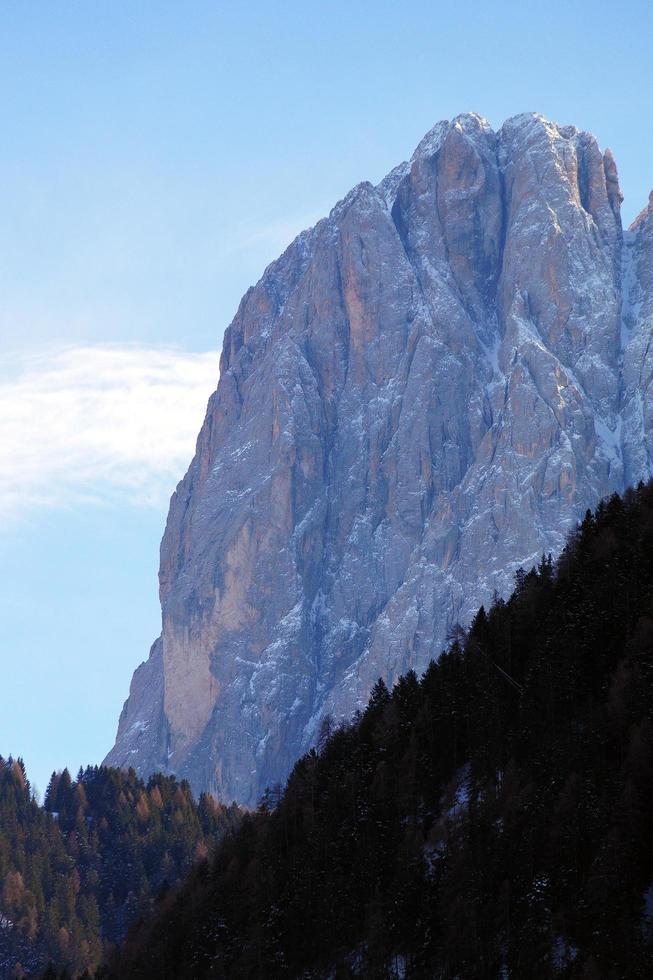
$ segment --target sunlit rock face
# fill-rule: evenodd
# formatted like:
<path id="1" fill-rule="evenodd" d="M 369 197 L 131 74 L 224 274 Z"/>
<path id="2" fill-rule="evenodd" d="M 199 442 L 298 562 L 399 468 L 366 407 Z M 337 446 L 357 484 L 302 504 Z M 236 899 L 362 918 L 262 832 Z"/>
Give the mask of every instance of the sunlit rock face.
<path id="1" fill-rule="evenodd" d="M 559 549 L 574 522 L 603 496 L 649 474 L 653 455 L 653 353 L 648 352 L 653 312 L 653 205 L 623 235 L 616 164 L 592 136 L 530 114 L 511 118 L 497 133 L 476 114 L 438 124 L 421 142 L 410 162 L 399 166 L 377 187 L 363 182 L 312 229 L 300 235 L 245 296 L 225 336 L 219 386 L 211 398 L 193 462 L 173 497 L 161 551 L 160 590 L 164 626 L 148 662 L 136 672 L 108 762 L 146 772 L 161 768 L 189 778 L 194 787 L 252 805 L 313 742 L 324 715 L 344 718 L 363 705 L 378 676 L 389 682 L 412 666 L 418 671 L 439 654 L 454 623 L 466 623 L 480 604 L 510 590 L 515 570 Z"/>

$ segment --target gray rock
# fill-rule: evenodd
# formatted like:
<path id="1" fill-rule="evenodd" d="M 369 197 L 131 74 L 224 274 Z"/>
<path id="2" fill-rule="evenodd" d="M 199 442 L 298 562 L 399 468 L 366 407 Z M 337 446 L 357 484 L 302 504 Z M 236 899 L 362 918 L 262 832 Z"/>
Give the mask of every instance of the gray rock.
<path id="1" fill-rule="evenodd" d="M 623 235 L 619 212 L 621 198 L 614 161 L 589 135 L 530 114 L 512 118 L 496 133 L 476 114 L 440 123 L 422 140 L 410 162 L 397 167 L 378 187 L 363 182 L 312 229 L 301 234 L 244 297 L 224 340 L 219 386 L 211 398 L 192 464 L 173 496 L 161 551 L 162 636 L 135 677 L 108 763 L 175 772 L 224 799 L 253 805 L 266 786 L 284 778 L 297 757 L 314 743 L 322 717 L 344 718 L 362 706 L 379 675 L 389 682 L 411 667 L 420 672 L 441 651 L 454 624 L 467 622 L 479 605 L 511 590 L 514 571 L 560 549 L 577 519 L 603 496 L 651 473 L 653 453 L 653 355 L 648 351 L 653 315 L 653 205 Z"/>

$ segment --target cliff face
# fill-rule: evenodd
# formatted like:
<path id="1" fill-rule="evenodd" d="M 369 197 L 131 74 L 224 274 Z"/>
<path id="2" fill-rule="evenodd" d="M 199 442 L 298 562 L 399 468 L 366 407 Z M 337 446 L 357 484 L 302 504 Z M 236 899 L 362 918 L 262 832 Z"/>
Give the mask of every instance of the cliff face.
<path id="1" fill-rule="evenodd" d="M 373 681 L 422 667 L 443 648 L 447 632 L 497 592 L 509 592 L 515 569 L 559 549 L 575 520 L 605 494 L 650 475 L 653 452 L 653 356 L 649 350 L 653 311 L 653 204 L 622 234 L 616 165 L 590 135 L 531 114 L 512 118 L 496 134 L 480 116 L 466 115 L 438 124 L 419 145 L 410 162 L 395 169 L 378 187 L 361 183 L 323 221 L 299 236 L 247 294 L 225 336 L 219 385 L 208 406 L 194 460 L 172 499 L 161 551 L 162 636 L 135 675 L 109 763 L 172 771 L 226 799 L 253 805 L 266 786 L 284 778 L 297 756 L 313 742 L 323 716 L 345 717 L 365 702 Z"/>

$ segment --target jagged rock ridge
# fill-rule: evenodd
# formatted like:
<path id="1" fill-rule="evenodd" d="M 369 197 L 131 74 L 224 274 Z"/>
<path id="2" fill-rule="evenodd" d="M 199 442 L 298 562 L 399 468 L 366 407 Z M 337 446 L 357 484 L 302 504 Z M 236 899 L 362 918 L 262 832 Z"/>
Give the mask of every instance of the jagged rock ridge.
<path id="1" fill-rule="evenodd" d="M 396 168 L 378 187 L 360 183 L 325 219 L 298 237 L 246 295 L 225 335 L 219 385 L 208 406 L 195 457 L 172 499 L 161 551 L 162 634 L 146 663 L 136 671 L 108 762 L 147 771 L 169 769 L 225 799 L 251 804 L 312 744 L 323 716 L 346 717 L 363 703 L 379 675 L 389 681 L 412 666 L 418 670 L 441 651 L 449 629 L 497 592 L 508 593 L 515 569 L 559 548 L 576 519 L 603 496 L 650 475 L 653 452 L 653 355 L 648 351 L 653 315 L 653 197 L 629 232 L 622 233 L 617 172 L 611 153 L 602 154 L 593 136 L 531 114 L 514 117 L 496 133 L 483 118 L 471 113 L 439 124 L 422 140 L 410 161 Z"/>

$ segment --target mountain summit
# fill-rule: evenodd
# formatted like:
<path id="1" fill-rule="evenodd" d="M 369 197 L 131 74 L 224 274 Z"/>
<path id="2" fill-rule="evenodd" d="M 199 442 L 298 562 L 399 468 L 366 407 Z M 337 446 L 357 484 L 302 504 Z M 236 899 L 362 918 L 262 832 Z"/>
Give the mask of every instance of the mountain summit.
<path id="1" fill-rule="evenodd" d="M 224 339 L 219 386 L 211 398 L 193 462 L 172 498 L 161 554 L 162 633 L 133 679 L 109 762 L 145 773 L 161 769 L 189 778 L 193 786 L 252 806 L 266 787 L 284 778 L 296 758 L 316 740 L 322 719 L 346 717 L 363 704 L 379 675 L 389 682 L 412 667 L 419 671 L 442 650 L 448 632 L 497 592 L 508 594 L 515 570 L 561 548 L 573 523 L 606 494 L 650 476 L 653 453 L 653 350 L 653 204 L 623 233 L 616 166 L 610 152 L 601 153 L 594 136 L 530 113 L 509 119 L 497 133 L 477 114 L 437 124 L 421 141 L 410 161 L 397 167 L 377 186 L 360 183 L 315 227 L 301 234 L 245 295 Z"/>

